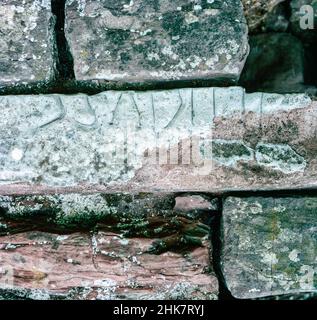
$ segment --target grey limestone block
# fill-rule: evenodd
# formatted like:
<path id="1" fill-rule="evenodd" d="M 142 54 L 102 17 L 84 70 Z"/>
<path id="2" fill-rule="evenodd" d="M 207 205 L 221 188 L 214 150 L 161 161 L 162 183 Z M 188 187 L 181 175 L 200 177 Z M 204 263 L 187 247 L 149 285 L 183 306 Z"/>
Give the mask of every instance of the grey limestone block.
<path id="1" fill-rule="evenodd" d="M 223 241 L 222 266 L 226 284 L 235 298 L 256 298 L 269 296 L 288 295 L 304 293 L 317 293 L 317 240 L 316 236 L 317 224 L 317 198 L 308 196 L 296 197 L 255 197 L 245 198 L 229 197 L 224 201 L 223 222 Z"/>
<path id="2" fill-rule="evenodd" d="M 56 51 L 54 31 L 55 19 L 52 14 L 51 9 L 51 1 L 47 0 L 26 0 L 22 1 L 12 0 L 2 0 L 0 6 L 0 87 L 24 85 L 45 85 L 55 77 L 56 56 Z"/>
<path id="3" fill-rule="evenodd" d="M 65 32 L 74 62 L 75 76 L 77 80 L 122 82 L 135 83 L 186 80 L 211 80 L 233 83 L 238 79 L 248 53 L 247 27 L 240 0 L 215 0 L 201 1 L 179 0 L 175 1 L 159 0 L 122 0 L 118 1 L 106 0 L 99 1 L 91 0 L 66 0 L 66 19 Z"/>

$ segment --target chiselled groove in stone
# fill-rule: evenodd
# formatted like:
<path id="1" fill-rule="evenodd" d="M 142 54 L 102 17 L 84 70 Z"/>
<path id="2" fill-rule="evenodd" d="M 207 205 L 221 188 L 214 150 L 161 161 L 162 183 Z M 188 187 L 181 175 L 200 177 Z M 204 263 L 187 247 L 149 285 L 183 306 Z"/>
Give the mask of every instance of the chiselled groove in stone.
<path id="1" fill-rule="evenodd" d="M 137 103 L 133 94 L 130 94 L 131 99 L 132 97 L 133 105 L 138 115 L 138 128 L 141 128 L 141 116 L 140 111 L 138 107 Z"/>
<path id="2" fill-rule="evenodd" d="M 120 94 L 116 103 L 116 105 L 113 111 L 112 112 L 112 118 L 109 124 L 112 125 L 114 124 L 114 120 L 115 120 L 117 110 L 120 102 L 123 95 L 123 93 L 120 93 Z"/>
<path id="3" fill-rule="evenodd" d="M 168 124 L 166 125 L 164 129 L 165 129 L 169 128 L 173 126 L 177 120 L 179 116 L 183 111 L 185 107 L 184 106 L 184 102 L 182 96 L 180 92 L 180 90 L 178 90 L 179 104 L 179 105 L 175 114 Z"/>
<path id="4" fill-rule="evenodd" d="M 81 122 L 77 119 L 75 118 L 74 120 L 79 124 L 82 126 L 87 127 L 95 127 L 97 123 L 97 118 L 95 112 L 92 107 L 90 103 L 89 98 L 88 96 L 85 96 L 86 106 L 84 108 L 86 107 L 88 112 L 90 115 L 93 114 L 93 122 L 91 123 L 85 123 Z"/>
<path id="5" fill-rule="evenodd" d="M 272 178 L 283 185 L 287 175 L 302 184 L 302 178 L 312 181 L 315 171 L 312 155 L 314 146 L 313 141 L 316 130 L 316 113 L 310 100 L 304 95 L 266 95 L 264 103 L 262 94 L 244 94 L 242 88 L 205 88 L 142 92 L 119 92 L 109 91 L 93 96 L 78 95 L 70 96 L 57 95 L 51 96 L 7 96 L 0 99 L 3 109 L 3 115 L 0 119 L 0 177 L 4 192 L 5 185 L 20 182 L 35 186 L 76 188 L 83 184 L 100 188 L 117 188 L 117 184 L 125 183 L 125 187 L 129 189 L 128 182 L 156 188 L 159 184 L 166 192 L 165 187 L 189 190 L 199 188 L 201 181 L 205 181 L 206 188 L 215 187 L 223 188 L 237 186 L 236 179 L 244 185 L 252 178 L 257 186 L 259 176 L 264 177 L 263 186 L 272 185 Z M 222 141 L 218 159 L 213 152 L 210 142 Z M 258 133 L 263 121 L 266 127 L 272 126 L 273 130 Z M 256 150 L 256 156 L 251 159 L 250 154 Z M 274 111 L 270 104 L 274 102 Z M 233 174 L 232 168 L 238 172 Z M 303 128 L 303 118 L 306 124 Z M 186 163 L 179 163 L 181 159 Z"/>
<path id="6" fill-rule="evenodd" d="M 216 117 L 217 113 L 216 106 L 216 100 L 215 98 L 216 94 L 215 96 L 216 92 L 216 88 L 214 88 L 212 89 L 213 101 L 213 117 Z"/>
<path id="7" fill-rule="evenodd" d="M 194 91 L 192 87 L 191 94 L 191 124 L 193 127 L 194 123 L 194 118 L 195 114 L 194 109 Z"/>
<path id="8" fill-rule="evenodd" d="M 100 270 L 96 261 L 97 253 L 98 255 L 97 245 L 98 241 L 97 240 L 97 236 L 98 232 L 96 232 L 95 230 L 91 232 L 90 239 L 90 243 L 89 243 L 91 251 L 91 260 L 93 265 L 96 270 Z"/>
<path id="9" fill-rule="evenodd" d="M 124 145 L 124 173 L 127 174 L 128 172 L 128 134 L 130 134 L 126 131 L 124 131 L 124 143 L 123 141 Z"/>
<path id="10" fill-rule="evenodd" d="M 263 110 L 263 103 L 264 93 L 261 93 L 260 104 L 260 116 L 262 120 Z"/>
<path id="11" fill-rule="evenodd" d="M 56 100 L 56 103 L 60 110 L 60 114 L 52 119 L 43 124 L 39 125 L 38 128 L 43 128 L 63 119 L 65 117 L 66 113 L 67 112 L 65 107 L 60 96 L 56 95 L 54 95 L 54 99 Z"/>
<path id="12" fill-rule="evenodd" d="M 155 94 L 151 93 L 151 108 L 153 119 L 153 129 L 154 133 L 156 129 L 156 119 L 155 112 L 154 99 L 154 95 Z"/>
<path id="13" fill-rule="evenodd" d="M 247 123 L 246 125 L 247 119 L 246 121 L 247 116 L 246 105 L 246 91 L 243 87 L 242 91 L 243 89 L 242 104 L 242 115 L 244 130 L 248 129 L 247 128 Z"/>

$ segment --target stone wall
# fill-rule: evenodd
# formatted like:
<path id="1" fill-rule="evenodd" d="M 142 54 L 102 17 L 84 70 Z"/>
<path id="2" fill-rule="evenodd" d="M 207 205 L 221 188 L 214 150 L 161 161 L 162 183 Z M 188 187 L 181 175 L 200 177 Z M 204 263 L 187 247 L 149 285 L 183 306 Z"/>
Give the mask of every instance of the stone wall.
<path id="1" fill-rule="evenodd" d="M 135 299 L 139 300 L 178 299 L 219 300 L 226 299 L 317 299 L 317 111 L 315 74 L 312 59 L 316 45 L 314 31 L 299 29 L 300 9 L 303 4 L 315 5 L 315 1 L 165 0 L 100 0 L 41 0 L 31 1 L 3 0 L 0 7 L 0 299 L 31 299 L 84 300 Z"/>

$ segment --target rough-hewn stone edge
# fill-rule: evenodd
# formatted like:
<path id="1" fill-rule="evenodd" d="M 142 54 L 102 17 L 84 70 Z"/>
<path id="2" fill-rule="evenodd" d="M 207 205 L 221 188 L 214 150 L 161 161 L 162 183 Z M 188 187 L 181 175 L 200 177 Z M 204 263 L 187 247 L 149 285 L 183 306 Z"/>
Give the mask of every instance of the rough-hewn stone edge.
<path id="1" fill-rule="evenodd" d="M 313 298 L 317 298 L 317 290 L 313 291 L 301 290 L 290 290 L 286 292 L 281 290 L 282 291 L 276 291 L 273 296 L 271 293 L 267 292 L 260 293 L 257 297 L 247 295 L 241 296 L 236 296 L 233 294 L 234 298 L 240 300 L 248 299 L 253 300 L 280 300 L 284 299 L 291 300 L 290 298 L 296 296 L 296 300 L 305 300 L 309 297 Z"/>
<path id="2" fill-rule="evenodd" d="M 119 193 L 130 193 L 134 194 L 143 193 L 152 193 L 156 194 L 165 193 L 174 193 L 178 194 L 185 193 L 209 193 L 218 196 L 225 196 L 229 194 L 237 194 L 249 192 L 252 194 L 254 193 L 269 192 L 273 191 L 278 192 L 286 192 L 290 193 L 295 192 L 309 192 L 317 191 L 317 182 L 304 185 L 299 183 L 284 187 L 279 186 L 257 187 L 251 187 L 219 188 L 211 188 L 207 186 L 200 188 L 183 189 L 165 188 L 160 188 L 156 186 L 148 186 L 144 187 L 137 185 L 117 186 L 93 186 L 89 185 L 85 186 L 67 187 L 58 187 L 36 186 L 25 184 L 14 184 L 0 185 L 0 196 L 12 196 L 35 195 L 48 195 L 61 194 L 78 193 L 85 194 L 102 193 L 106 194 Z"/>
<path id="3" fill-rule="evenodd" d="M 276 300 L 316 300 L 317 298 L 317 291 L 315 292 L 309 292 L 303 291 L 305 292 L 296 292 L 288 294 L 286 294 L 283 292 L 282 291 L 281 295 L 270 296 L 266 296 L 258 298 L 253 298 L 252 300 Z"/>
<path id="4" fill-rule="evenodd" d="M 92 95 L 100 93 L 110 90 L 132 91 L 159 90 L 167 90 L 197 87 L 228 87 L 236 85 L 238 82 L 229 78 L 221 77 L 223 78 L 212 79 L 200 78 L 202 79 L 184 80 L 155 81 L 139 82 L 128 82 L 93 80 L 89 81 L 69 80 L 52 79 L 52 81 L 31 86 L 22 84 L 14 85 L 0 86 L 0 96 L 7 95 L 21 95 L 44 94 L 73 94 L 82 93 Z"/>
<path id="5" fill-rule="evenodd" d="M 126 193 L 108 194 L 98 193 L 88 194 L 71 193 L 67 194 L 10 196 L 0 196 L 0 234 L 18 233 L 22 230 L 47 230 L 53 232 L 71 233 L 80 230 L 86 231 L 92 229 L 103 229 L 106 225 L 106 229 L 132 236 L 136 235 L 148 237 L 153 233 L 153 237 L 164 237 L 175 230 L 182 230 L 183 226 L 190 225 L 192 230 L 196 230 L 194 236 L 189 232 L 188 245 L 195 245 L 195 241 L 208 235 L 210 226 L 208 221 L 220 212 L 218 199 L 212 196 L 200 194 L 193 195 L 189 194 L 148 193 L 130 194 Z M 162 224 L 165 220 L 166 226 L 162 227 L 160 232 L 153 232 L 151 226 Z M 30 220 L 35 219 L 33 224 L 29 224 Z M 181 231 L 179 236 L 183 236 Z"/>

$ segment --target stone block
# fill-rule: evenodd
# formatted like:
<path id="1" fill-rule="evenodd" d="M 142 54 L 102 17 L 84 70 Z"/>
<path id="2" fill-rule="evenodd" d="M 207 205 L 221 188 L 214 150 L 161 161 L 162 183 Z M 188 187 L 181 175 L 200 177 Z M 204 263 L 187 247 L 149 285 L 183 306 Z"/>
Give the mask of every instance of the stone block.
<path id="1" fill-rule="evenodd" d="M 181 208 L 173 195 L 169 194 L 84 194 L 58 194 L 42 196 L 0 197 L 0 299 L 65 299 L 94 300 L 134 299 L 138 300 L 161 299 L 218 299 L 218 282 L 212 267 L 212 248 L 209 240 L 210 228 L 207 222 L 213 215 L 211 202 L 204 198 L 205 215 L 198 214 L 202 209 L 202 200 Z M 185 196 L 177 198 L 188 204 L 191 197 Z M 209 210 L 208 218 L 205 212 Z"/>
<path id="2" fill-rule="evenodd" d="M 2 0 L 0 7 L 0 87 L 20 85 L 35 85 L 39 86 L 44 85 L 54 79 L 57 54 L 56 51 L 54 30 L 55 22 L 51 10 L 51 2 L 48 0 L 26 0 L 22 1 L 12 0 Z"/>
<path id="3" fill-rule="evenodd" d="M 167 1 L 137 0 L 133 1 L 127 0 L 118 1 L 106 0 L 99 1 L 89 0 L 85 1 L 73 0 L 66 0 L 66 35 L 74 61 L 75 76 L 77 80 L 118 82 L 125 83 L 134 83 L 191 80 L 213 80 L 225 83 L 235 83 L 243 67 L 248 52 L 247 29 L 240 0 L 191 1 L 187 0 Z"/>
<path id="4" fill-rule="evenodd" d="M 0 191 L 1 195 L 65 192 L 151 192 L 160 191 L 168 192 L 191 191 L 222 192 L 228 190 L 256 190 L 315 187 L 316 183 L 316 105 L 306 95 L 286 95 L 255 93 L 246 95 L 242 88 L 204 88 L 141 92 L 125 91 L 108 91 L 93 96 L 81 95 L 0 96 L 0 106 L 2 113 L 0 120 Z"/>
<path id="5" fill-rule="evenodd" d="M 223 241 L 222 266 L 226 284 L 235 298 L 255 298 L 280 295 L 288 295 L 304 293 L 317 293 L 317 264 L 316 255 L 317 241 L 316 237 L 317 219 L 317 198 L 308 196 L 296 197 L 256 197 L 244 198 L 230 197 L 225 200 L 223 214 Z"/>

